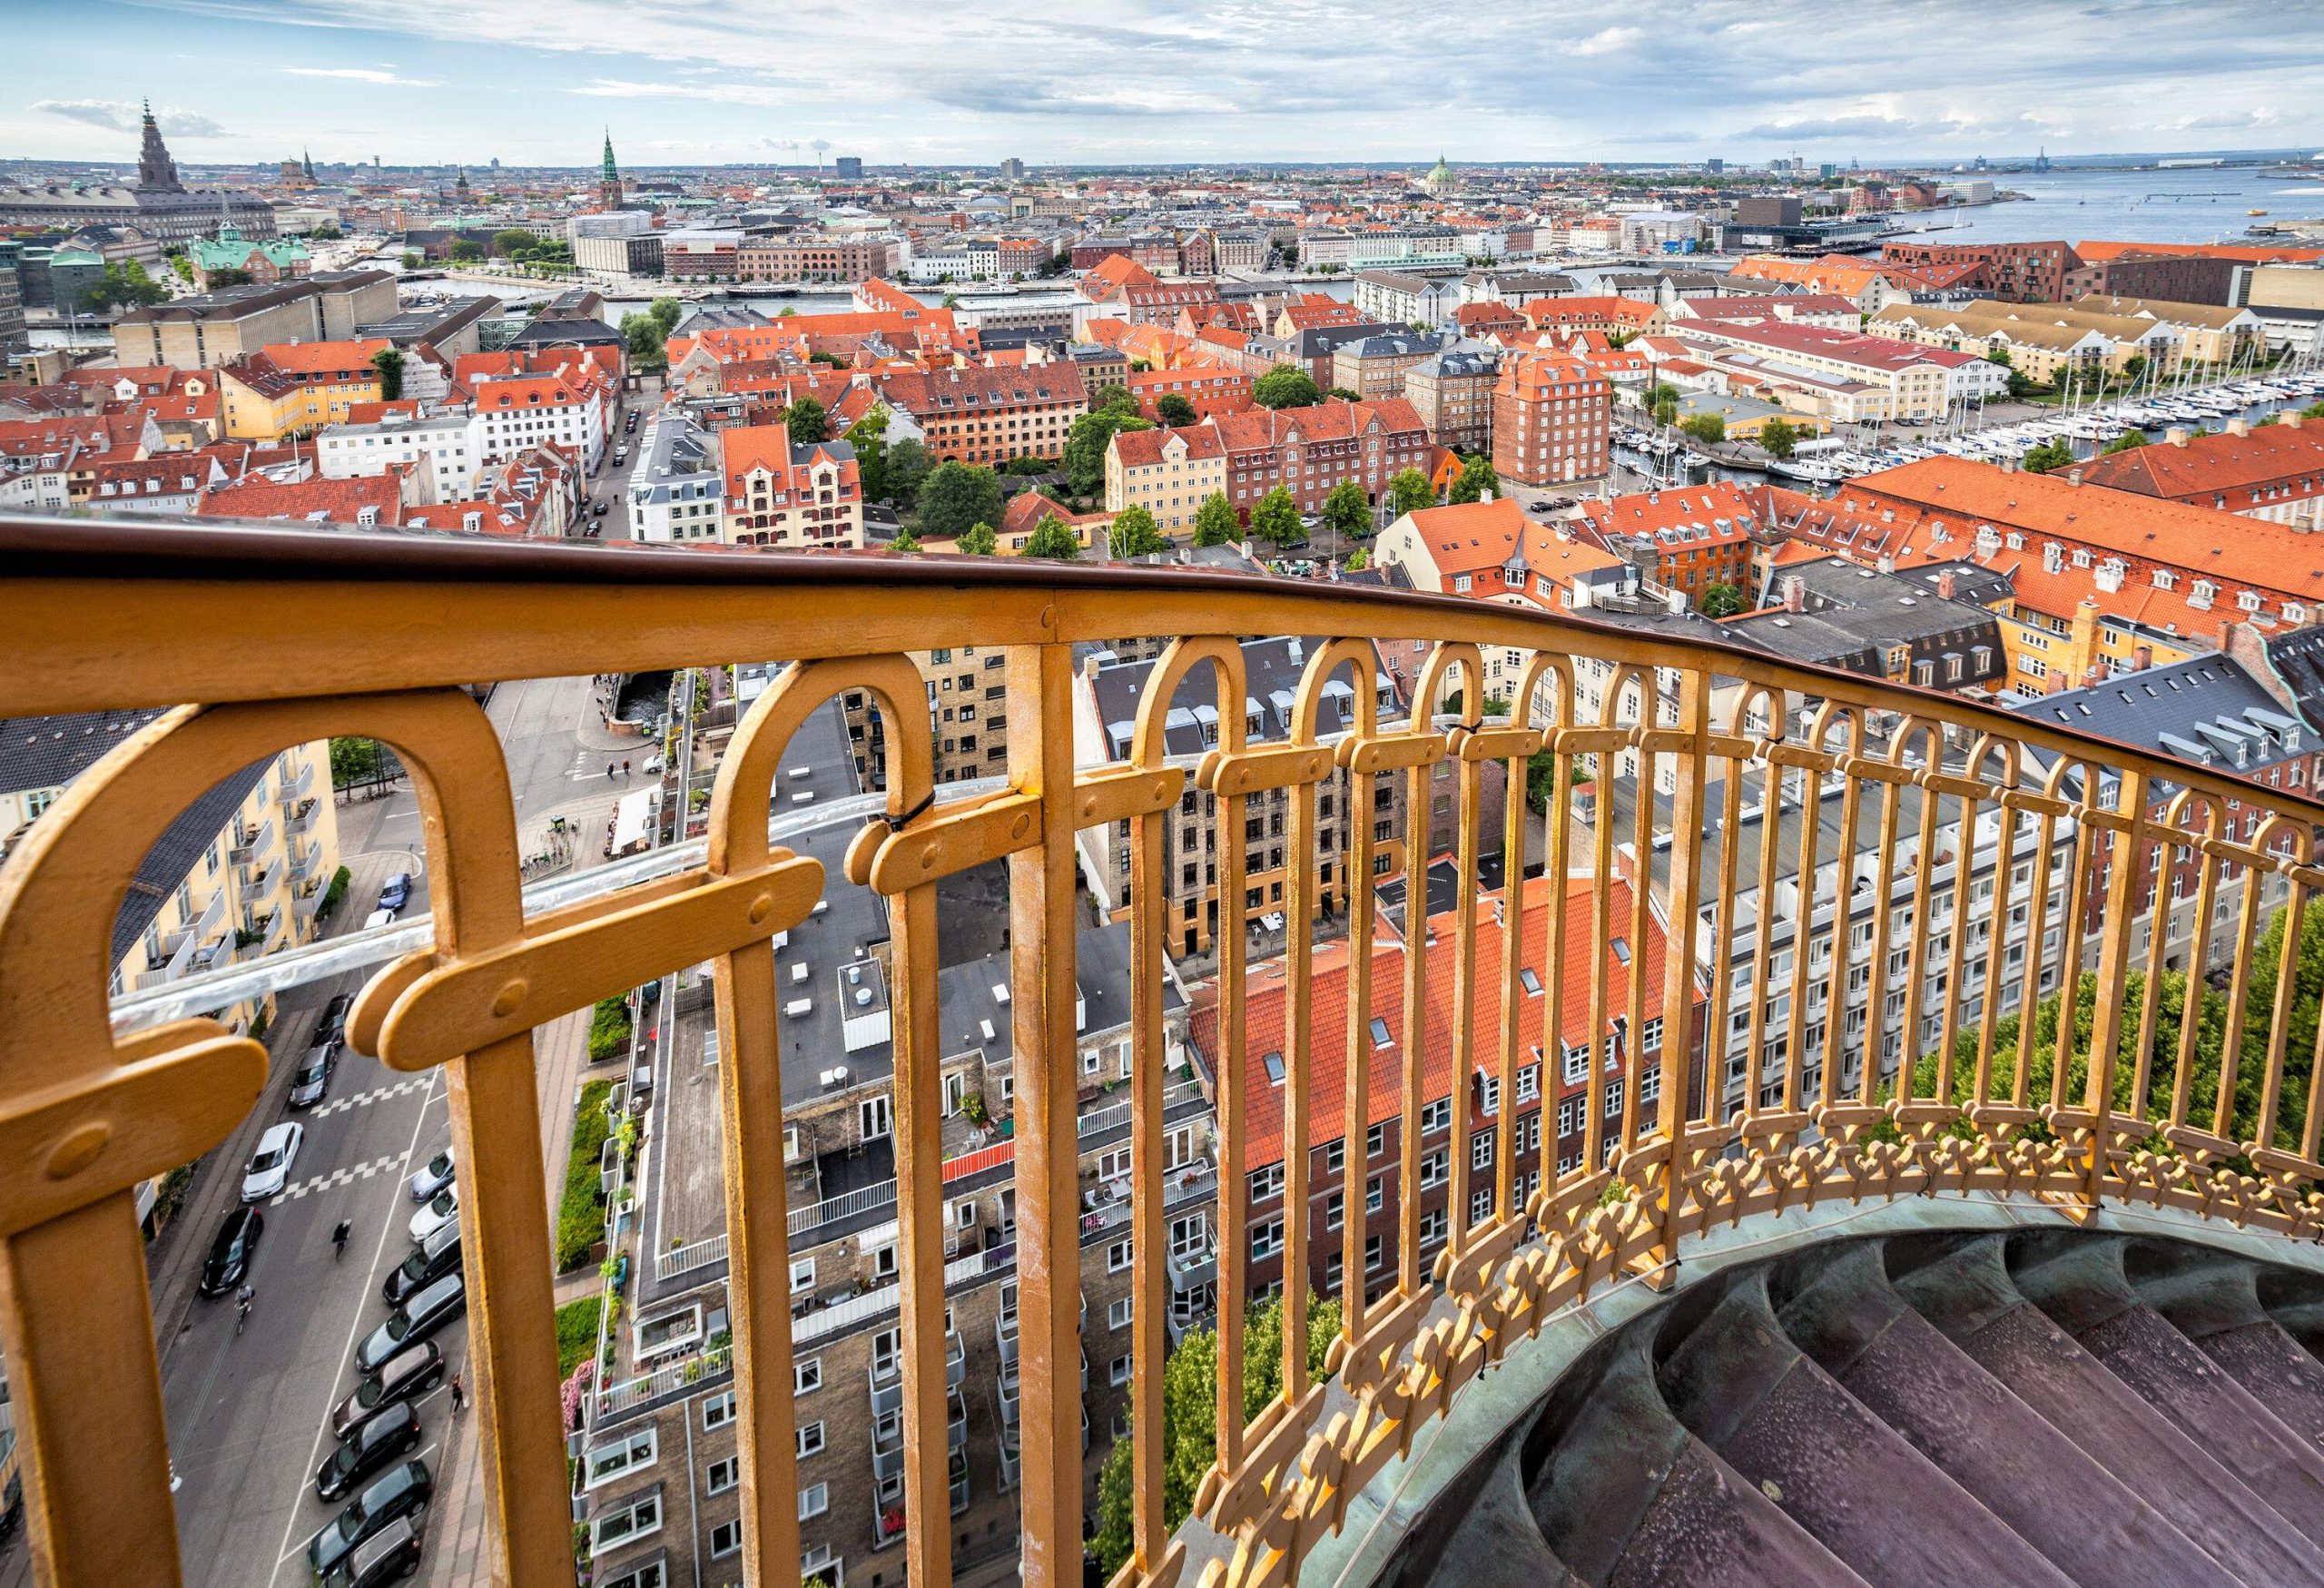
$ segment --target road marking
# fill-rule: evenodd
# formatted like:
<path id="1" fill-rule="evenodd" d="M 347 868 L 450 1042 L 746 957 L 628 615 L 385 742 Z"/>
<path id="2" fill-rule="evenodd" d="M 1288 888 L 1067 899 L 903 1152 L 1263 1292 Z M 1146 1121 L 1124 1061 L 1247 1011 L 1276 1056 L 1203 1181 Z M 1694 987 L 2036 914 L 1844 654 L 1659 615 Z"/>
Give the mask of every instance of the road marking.
<path id="1" fill-rule="evenodd" d="M 365 1093 L 344 1097 L 324 1104 L 312 1110 L 310 1118 L 319 1119 L 389 1099 L 426 1090 L 432 1082 L 427 1077 L 415 1079 Z"/>
<path id="2" fill-rule="evenodd" d="M 287 1200 L 300 1198 L 310 1194 L 369 1179 L 383 1170 L 395 1168 L 403 1160 L 399 1156 L 391 1154 L 365 1164 L 342 1168 L 286 1189 L 271 1199 L 271 1206 L 278 1206 Z"/>

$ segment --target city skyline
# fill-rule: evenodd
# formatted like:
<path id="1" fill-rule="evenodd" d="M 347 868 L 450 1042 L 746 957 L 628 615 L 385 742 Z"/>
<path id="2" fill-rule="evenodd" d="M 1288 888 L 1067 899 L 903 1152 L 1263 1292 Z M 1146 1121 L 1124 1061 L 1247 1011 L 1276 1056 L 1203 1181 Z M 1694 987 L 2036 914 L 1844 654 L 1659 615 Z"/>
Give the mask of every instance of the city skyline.
<path id="1" fill-rule="evenodd" d="M 1977 7 L 1873 0 L 1842 49 L 1734 0 L 1699 6 L 1683 34 L 1642 29 L 1618 5 L 1585 4 L 1546 20 L 1509 5 L 1398 11 L 1320 0 L 1251 11 L 1225 0 L 1180 8 L 1133 4 L 1102 24 L 1054 18 L 1019 0 L 960 15 L 930 14 L 902 37 L 854 0 L 806 15 L 583 0 L 549 11 L 487 0 L 447 12 L 412 0 L 318 0 L 265 10 L 240 0 L 34 0 L 15 18 L 19 40 L 51 64 L 39 94 L 0 108 L 0 153 L 18 159 L 112 161 L 148 93 L 179 156 L 192 164 L 271 161 L 307 146 L 321 163 L 583 164 L 575 139 L 609 122 L 626 163 L 643 166 L 739 163 L 806 165 L 845 152 L 874 163 L 1096 164 L 1416 160 L 1443 147 L 1462 161 L 1759 161 L 1797 151 L 1825 160 L 1946 160 L 2046 150 L 2053 156 L 2179 148 L 2324 146 L 2324 39 L 2285 33 L 2277 14 L 2248 2 L 2027 5 L 2011 16 L 2017 46 L 1998 60 L 1959 47 Z M 2125 32 L 2168 26 L 2181 35 L 2169 51 L 2125 51 Z M 98 59 L 70 46 L 94 27 L 118 44 Z"/>

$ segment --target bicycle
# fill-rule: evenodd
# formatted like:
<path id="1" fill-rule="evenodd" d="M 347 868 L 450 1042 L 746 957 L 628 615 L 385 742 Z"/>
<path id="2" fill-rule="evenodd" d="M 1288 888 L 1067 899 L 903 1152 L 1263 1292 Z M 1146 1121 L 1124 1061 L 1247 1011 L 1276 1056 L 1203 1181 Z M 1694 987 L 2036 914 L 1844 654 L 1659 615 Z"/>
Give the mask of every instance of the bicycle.
<path id="1" fill-rule="evenodd" d="M 332 1238 L 335 1249 L 335 1261 L 342 1260 L 350 1231 L 350 1222 L 343 1219 L 335 1228 Z"/>

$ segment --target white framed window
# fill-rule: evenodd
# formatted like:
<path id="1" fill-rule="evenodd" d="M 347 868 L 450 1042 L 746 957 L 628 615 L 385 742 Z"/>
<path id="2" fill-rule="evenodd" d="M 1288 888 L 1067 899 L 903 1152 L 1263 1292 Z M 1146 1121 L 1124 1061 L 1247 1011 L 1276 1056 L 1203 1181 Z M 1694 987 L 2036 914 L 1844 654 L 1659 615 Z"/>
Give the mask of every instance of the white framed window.
<path id="1" fill-rule="evenodd" d="M 1249 1177 L 1250 1201 L 1256 1204 L 1279 1198 L 1283 1193 L 1285 1182 L 1284 1164 L 1277 1163 L 1252 1172 Z"/>
<path id="2" fill-rule="evenodd" d="M 1133 1242 L 1128 1238 L 1108 1244 L 1107 1256 L 1108 1273 L 1117 1273 L 1126 1270 L 1131 1267 L 1134 1256 Z"/>
<path id="3" fill-rule="evenodd" d="M 1108 1326 L 1110 1329 L 1118 1330 L 1128 1327 L 1133 1320 L 1133 1298 L 1126 1297 L 1110 1303 L 1108 1309 Z"/>
<path id="4" fill-rule="evenodd" d="M 867 1141 L 889 1136 L 891 1130 L 892 1119 L 891 1100 L 885 1093 L 863 1100 L 859 1104 L 860 1130 L 862 1139 Z"/>
<path id="5" fill-rule="evenodd" d="M 1483 1171 L 1491 1167 L 1493 1156 L 1493 1136 L 1491 1130 L 1482 1130 L 1472 1133 L 1472 1170 Z"/>
<path id="6" fill-rule="evenodd" d="M 1367 1159 L 1376 1159 L 1383 1155 L 1385 1149 L 1385 1122 L 1373 1124 L 1368 1129 L 1366 1140 Z"/>
<path id="7" fill-rule="evenodd" d="M 973 1198 L 960 1199 L 953 1205 L 955 1228 L 964 1231 L 975 1228 L 977 1221 L 977 1204 Z"/>
<path id="8" fill-rule="evenodd" d="M 967 1080 L 965 1071 L 952 1071 L 942 1076 L 942 1111 L 948 1117 L 959 1114 L 964 1101 Z"/>
<path id="9" fill-rule="evenodd" d="M 825 1424 L 821 1420 L 799 1425 L 797 1432 L 797 1454 L 802 1459 L 820 1454 L 826 1446 Z"/>
<path id="10" fill-rule="evenodd" d="M 709 1463 L 705 1472 L 705 1494 L 714 1495 L 732 1490 L 737 1485 L 739 1479 L 739 1457 L 724 1457 Z"/>
<path id="11" fill-rule="evenodd" d="M 822 1482 L 800 1489 L 798 1499 L 798 1520 L 804 1521 L 821 1514 L 829 1508 L 828 1484 Z"/>
<path id="12" fill-rule="evenodd" d="M 1423 1157 L 1420 1165 L 1420 1184 L 1424 1190 L 1443 1184 L 1449 1177 L 1449 1155 L 1445 1149 L 1439 1149 Z"/>
<path id="13" fill-rule="evenodd" d="M 1099 1154 L 1097 1162 L 1096 1171 L 1099 1181 L 1112 1181 L 1129 1178 L 1133 1172 L 1133 1159 L 1131 1146 L 1126 1144 L 1104 1150 Z"/>
<path id="14" fill-rule="evenodd" d="M 1521 1104 L 1531 1101 L 1538 1098 L 1540 1090 L 1540 1066 L 1538 1062 L 1521 1069 L 1516 1074 L 1516 1101 Z"/>
<path id="15" fill-rule="evenodd" d="M 1422 1114 L 1422 1134 L 1426 1135 L 1449 1129 L 1451 1121 L 1451 1101 L 1447 1099 L 1441 1099 L 1424 1105 Z"/>
<path id="16" fill-rule="evenodd" d="M 1379 1212 L 1384 1205 L 1384 1187 L 1387 1176 L 1374 1176 L 1366 1184 L 1365 1208 L 1367 1212 Z"/>
<path id="17" fill-rule="evenodd" d="M 835 1588 L 844 1588 L 844 1561 L 836 1557 L 829 1544 L 819 1544 L 802 1552 L 801 1558 L 803 1584 L 820 1577 Z"/>
<path id="18" fill-rule="evenodd" d="M 592 1554 L 598 1554 L 659 1532 L 664 1523 L 659 1490 L 640 1495 L 622 1508 L 595 1516 L 590 1524 Z"/>
<path id="19" fill-rule="evenodd" d="M 602 1580 L 604 1588 L 667 1588 L 663 1561 L 656 1559 L 645 1562 Z"/>
<path id="20" fill-rule="evenodd" d="M 709 1535 L 710 1553 L 713 1559 L 738 1553 L 741 1544 L 742 1530 L 739 1518 L 716 1524 L 712 1528 Z"/>
<path id="21" fill-rule="evenodd" d="M 1118 1388 L 1128 1384 L 1132 1375 L 1132 1356 L 1127 1353 L 1114 1358 L 1109 1365 L 1108 1374 L 1111 1386 Z"/>
<path id="22" fill-rule="evenodd" d="M 1282 1249 L 1284 1225 L 1280 1216 L 1256 1223 L 1252 1227 L 1250 1237 L 1252 1260 L 1261 1260 L 1275 1255 Z"/>
<path id="23" fill-rule="evenodd" d="M 794 1361 L 794 1395 L 804 1395 L 819 1390 L 822 1386 L 823 1378 L 820 1356 L 811 1356 Z"/>
<path id="24" fill-rule="evenodd" d="M 590 1450 L 584 1455 L 585 1488 L 593 1490 L 625 1475 L 652 1465 L 657 1458 L 657 1431 L 649 1424 L 635 1429 L 611 1442 Z"/>
<path id="25" fill-rule="evenodd" d="M 815 1282 L 815 1262 L 812 1257 L 792 1259 L 790 1266 L 790 1292 L 794 1296 L 812 1290 Z"/>

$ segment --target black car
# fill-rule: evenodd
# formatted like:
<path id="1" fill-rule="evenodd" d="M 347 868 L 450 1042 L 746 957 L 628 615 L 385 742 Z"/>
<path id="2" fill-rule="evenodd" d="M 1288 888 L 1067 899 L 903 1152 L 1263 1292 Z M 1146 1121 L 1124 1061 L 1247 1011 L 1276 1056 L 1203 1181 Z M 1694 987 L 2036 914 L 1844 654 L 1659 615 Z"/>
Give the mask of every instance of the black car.
<path id="1" fill-rule="evenodd" d="M 354 1550 L 322 1579 L 323 1588 L 374 1588 L 411 1576 L 421 1562 L 423 1541 L 419 1526 L 412 1517 L 396 1521 Z"/>
<path id="2" fill-rule="evenodd" d="M 459 1271 L 461 1263 L 460 1226 L 456 1220 L 434 1231 L 387 1277 L 383 1287 L 384 1297 L 391 1307 L 402 1305 L 414 1293 L 444 1276 Z"/>
<path id="3" fill-rule="evenodd" d="M 345 1023 L 353 1001 L 351 995 L 341 993 L 333 996 L 326 1005 L 319 1020 L 310 1041 L 311 1046 L 328 1046 L 335 1050 L 344 1045 Z"/>
<path id="4" fill-rule="evenodd" d="M 327 1503 L 344 1499 L 356 1486 L 397 1458 L 417 1449 L 423 1435 L 417 1408 L 406 1401 L 379 1411 L 346 1435 L 317 1471 L 315 1481 L 317 1496 Z"/>
<path id="5" fill-rule="evenodd" d="M 198 1287 L 198 1294 L 203 1297 L 220 1297 L 238 1287 L 246 1279 L 263 1227 L 263 1217 L 256 1208 L 241 1205 L 230 1211 L 221 1224 L 212 1244 Z"/>
<path id="6" fill-rule="evenodd" d="M 432 1494 L 432 1480 L 425 1464 L 412 1459 L 392 1468 L 346 1505 L 333 1521 L 313 1537 L 307 1553 L 311 1571 L 320 1577 L 347 1559 L 359 1544 L 387 1529 L 394 1521 L 423 1513 Z"/>
<path id="7" fill-rule="evenodd" d="M 294 1073 L 288 1099 L 289 1105 L 295 1109 L 312 1108 L 324 1099 L 335 1063 L 335 1049 L 328 1043 L 309 1049 Z"/>
<path id="8" fill-rule="evenodd" d="M 465 1310 L 465 1290 L 461 1276 L 454 1271 L 415 1292 L 356 1347 L 356 1366 L 359 1372 L 370 1374 L 401 1348 L 432 1336 Z"/>
<path id="9" fill-rule="evenodd" d="M 442 1383 L 448 1369 L 439 1347 L 432 1341 L 424 1341 L 394 1355 L 376 1371 L 362 1377 L 357 1388 L 335 1407 L 330 1417 L 332 1437 L 340 1437 L 372 1413 L 389 1406 L 419 1398 Z"/>

